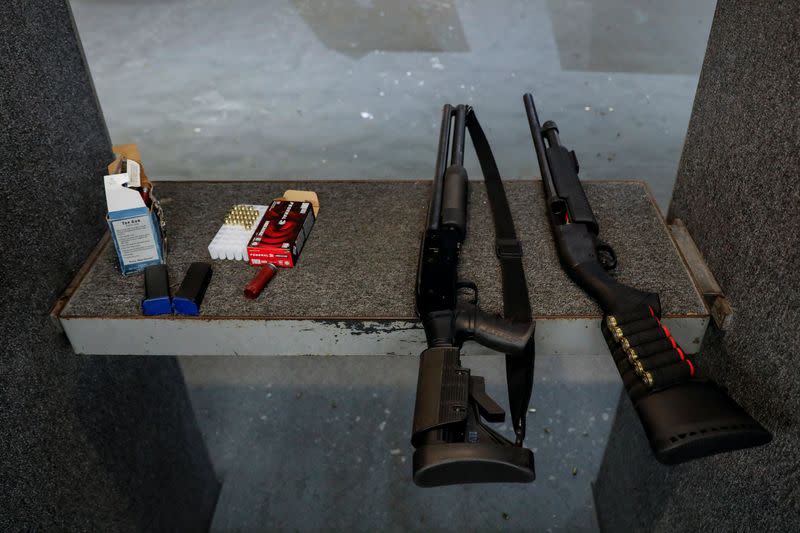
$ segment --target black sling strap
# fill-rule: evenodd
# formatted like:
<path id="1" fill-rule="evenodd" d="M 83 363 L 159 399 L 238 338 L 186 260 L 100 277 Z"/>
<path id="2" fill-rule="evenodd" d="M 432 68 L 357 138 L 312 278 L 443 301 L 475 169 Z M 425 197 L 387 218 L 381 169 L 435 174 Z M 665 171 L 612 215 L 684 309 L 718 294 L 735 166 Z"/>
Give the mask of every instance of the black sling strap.
<path id="1" fill-rule="evenodd" d="M 484 177 L 495 228 L 496 254 L 500 262 L 503 289 L 504 315 L 507 319 L 520 322 L 532 322 L 532 314 L 525 274 L 522 261 L 522 248 L 516 234 L 512 216 L 503 185 L 491 148 L 472 108 L 468 109 L 466 122 Z M 525 435 L 526 413 L 532 393 L 535 349 L 532 335 L 529 345 L 523 354 L 506 354 L 506 370 L 511 418 L 515 432 L 517 444 L 521 445 Z"/>

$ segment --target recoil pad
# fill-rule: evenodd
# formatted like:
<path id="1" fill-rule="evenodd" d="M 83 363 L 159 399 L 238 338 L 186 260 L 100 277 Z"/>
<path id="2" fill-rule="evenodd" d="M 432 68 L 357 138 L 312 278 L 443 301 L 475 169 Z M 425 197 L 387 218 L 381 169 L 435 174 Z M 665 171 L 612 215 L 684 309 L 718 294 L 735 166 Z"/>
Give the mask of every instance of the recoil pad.
<path id="1" fill-rule="evenodd" d="M 415 451 L 413 457 L 413 477 L 416 484 L 422 487 L 429 487 L 473 483 L 529 483 L 535 479 L 533 453 L 528 449 L 522 447 L 489 443 L 484 444 L 448 443 L 422 446 Z"/>
<path id="2" fill-rule="evenodd" d="M 772 435 L 749 415 L 718 386 L 709 380 L 693 380 L 643 395 L 633 403 L 658 462 L 666 464 L 675 464 L 720 453 L 766 444 L 771 441 Z"/>

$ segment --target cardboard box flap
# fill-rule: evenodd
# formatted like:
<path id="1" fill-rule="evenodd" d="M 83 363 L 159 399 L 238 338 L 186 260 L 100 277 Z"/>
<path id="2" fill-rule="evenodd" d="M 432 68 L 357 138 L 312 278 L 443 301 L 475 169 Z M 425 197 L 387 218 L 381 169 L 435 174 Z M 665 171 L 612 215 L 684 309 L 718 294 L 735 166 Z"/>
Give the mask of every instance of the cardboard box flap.
<path id="1" fill-rule="evenodd" d="M 115 159 L 108 166 L 108 174 L 110 175 L 122 173 L 122 161 L 123 159 L 136 161 L 139 165 L 140 169 L 140 186 L 153 188 L 144 171 L 139 150 L 136 143 L 129 144 L 113 145 L 112 150 L 115 155 Z"/>
<path id="2" fill-rule="evenodd" d="M 140 208 L 147 209 L 140 193 L 136 190 L 126 187 L 129 178 L 128 173 L 108 175 L 104 177 L 104 184 L 108 213 Z"/>
<path id="3" fill-rule="evenodd" d="M 276 199 L 278 200 L 282 200 L 302 202 L 311 202 L 315 217 L 317 217 L 320 209 L 319 199 L 316 193 L 312 191 L 292 190 L 286 190 L 281 198 Z"/>

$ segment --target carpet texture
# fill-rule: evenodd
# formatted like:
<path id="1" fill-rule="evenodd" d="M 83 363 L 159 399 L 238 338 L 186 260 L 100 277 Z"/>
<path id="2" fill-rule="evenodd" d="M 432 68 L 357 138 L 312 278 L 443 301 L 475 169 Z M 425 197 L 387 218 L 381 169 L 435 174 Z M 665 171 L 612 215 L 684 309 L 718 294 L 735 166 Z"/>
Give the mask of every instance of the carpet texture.
<path id="1" fill-rule="evenodd" d="M 191 409 L 181 371 L 175 358 L 113 357 L 77 357 L 49 319 L 49 310 L 104 231 L 103 167 L 111 160 L 111 146 L 67 1 L 4 1 L 0 10 L 0 196 L 3 200 L 2 234 L 4 295 L 1 310 L 3 347 L 0 351 L 0 531 L 194 531 L 210 525 L 219 486 Z"/>
<path id="2" fill-rule="evenodd" d="M 170 241 L 168 260 L 172 289 L 176 291 L 191 261 L 211 261 L 215 271 L 202 306 L 202 316 L 257 317 L 386 318 L 414 319 L 414 288 L 420 240 L 431 182 L 161 182 L 155 188 L 164 205 Z M 587 193 L 601 226 L 601 236 L 615 247 L 619 258 L 617 278 L 636 287 L 661 293 L 665 315 L 705 315 L 705 310 L 644 183 L 636 182 L 592 182 L 586 182 Z M 265 204 L 288 188 L 316 190 L 322 210 L 295 269 L 282 269 L 257 301 L 243 298 L 242 288 L 257 271 L 242 261 L 211 260 L 206 249 L 230 207 L 238 203 Z M 544 210 L 543 195 L 539 181 L 507 181 L 506 187 L 519 237 L 522 241 L 532 308 L 536 316 L 599 316 L 599 308 L 561 270 Z M 62 316 L 138 316 L 143 295 L 143 275 L 120 276 L 112 245 L 101 255 L 66 308 Z M 462 255 L 461 276 L 478 284 L 481 305 L 486 311 L 501 312 L 502 304 L 499 264 L 494 253 L 494 232 L 484 184 L 471 181 L 468 232 Z"/>

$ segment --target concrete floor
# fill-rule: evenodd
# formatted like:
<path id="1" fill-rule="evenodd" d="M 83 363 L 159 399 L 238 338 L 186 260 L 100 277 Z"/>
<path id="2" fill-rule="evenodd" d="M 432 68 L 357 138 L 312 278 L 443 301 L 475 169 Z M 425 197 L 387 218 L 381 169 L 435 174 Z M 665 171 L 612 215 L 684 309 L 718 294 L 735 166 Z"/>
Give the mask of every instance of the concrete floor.
<path id="1" fill-rule="evenodd" d="M 71 4 L 113 141 L 139 143 L 148 174 L 155 179 L 415 178 L 432 176 L 440 107 L 445 102 L 473 104 L 491 139 L 502 173 L 511 177 L 538 176 L 520 95 L 532 89 L 542 118 L 559 122 L 563 140 L 577 151 L 584 178 L 640 178 L 648 181 L 663 209 L 668 205 L 714 8 L 714 1 L 559 0 L 483 2 L 359 0 L 306 1 L 214 0 L 71 0 Z M 331 358 L 181 358 L 198 420 L 224 485 L 212 528 L 216 531 L 295 530 L 597 530 L 589 486 L 600 464 L 620 386 L 608 355 L 591 358 L 539 358 L 527 444 L 536 451 L 537 482 L 526 486 L 472 486 L 422 490 L 410 483 L 410 432 L 417 367 L 417 358 L 355 357 Z M 499 401 L 505 398 L 502 359 L 486 357 L 467 360 Z M 481 174 L 470 147 L 467 165 L 473 179 Z"/>
<path id="2" fill-rule="evenodd" d="M 416 357 L 302 357 L 182 358 L 181 362 L 197 416 L 223 487 L 212 526 L 213 531 L 299 530 L 408 531 L 597 531 L 590 483 L 594 480 L 603 455 L 620 389 L 619 379 L 609 355 L 593 357 L 541 357 L 536 360 L 536 382 L 528 424 L 527 444 L 535 453 L 537 481 L 527 485 L 483 485 L 420 489 L 411 483 L 411 448 L 409 437 L 417 377 Z M 486 379 L 488 394 L 506 405 L 503 357 L 475 356 L 464 358 L 464 364 Z M 509 425 L 499 426 L 510 437 Z"/>

